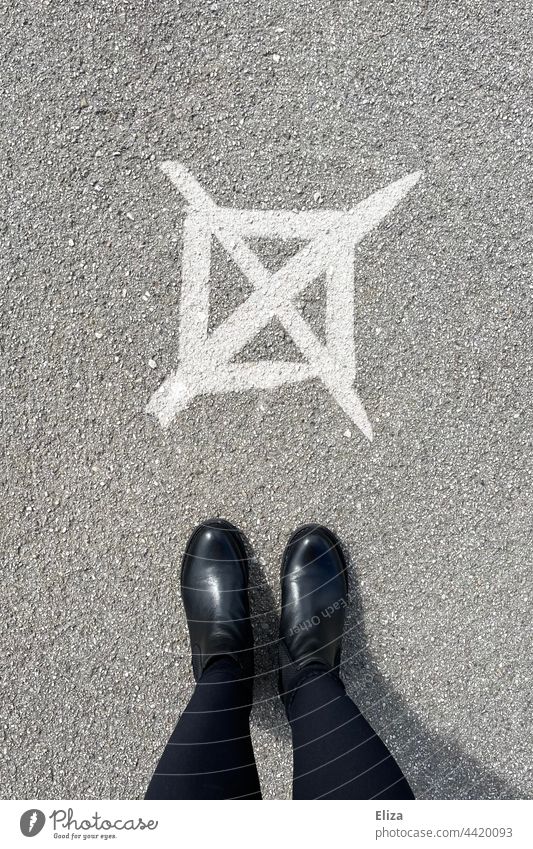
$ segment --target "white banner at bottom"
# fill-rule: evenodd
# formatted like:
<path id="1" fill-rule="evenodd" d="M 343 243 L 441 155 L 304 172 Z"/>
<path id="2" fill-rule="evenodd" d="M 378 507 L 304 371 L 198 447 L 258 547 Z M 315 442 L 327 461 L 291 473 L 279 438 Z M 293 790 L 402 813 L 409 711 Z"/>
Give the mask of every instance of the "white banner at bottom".
<path id="1" fill-rule="evenodd" d="M 21 846 L 80 845 L 128 847 L 188 847 L 192 849 L 215 846 L 219 849 L 270 849 L 290 846 L 326 849 L 375 846 L 444 847 L 529 847 L 533 846 L 532 827 L 533 801 L 418 801 L 381 803 L 360 801 L 315 802 L 257 801 L 224 802 L 216 801 L 177 801 L 173 802 L 88 800 L 28 801 L 0 801 L 1 843 L 7 847 Z"/>

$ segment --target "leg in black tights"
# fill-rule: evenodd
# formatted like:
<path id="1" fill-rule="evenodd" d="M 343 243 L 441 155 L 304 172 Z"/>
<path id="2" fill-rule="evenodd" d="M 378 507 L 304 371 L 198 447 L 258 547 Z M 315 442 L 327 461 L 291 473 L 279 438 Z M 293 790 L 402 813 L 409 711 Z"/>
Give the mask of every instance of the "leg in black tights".
<path id="1" fill-rule="evenodd" d="M 397 800 L 414 799 L 413 793 L 394 758 L 347 695 L 341 681 L 336 675 L 317 666 L 302 673 L 287 710 L 292 732 L 294 756 L 293 799 L 380 799 Z"/>
<path id="2" fill-rule="evenodd" d="M 242 671 L 231 658 L 221 657 L 206 668 L 163 753 L 146 793 L 146 799 L 228 799 L 233 798 L 260 799 L 261 795 L 250 735 L 249 720 L 251 705 L 251 682 L 242 680 Z"/>

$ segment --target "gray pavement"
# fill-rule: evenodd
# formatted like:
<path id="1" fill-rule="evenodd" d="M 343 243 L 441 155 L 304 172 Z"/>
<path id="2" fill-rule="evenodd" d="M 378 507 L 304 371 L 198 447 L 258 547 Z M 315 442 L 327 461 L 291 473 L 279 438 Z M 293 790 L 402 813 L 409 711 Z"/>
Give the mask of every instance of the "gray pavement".
<path id="1" fill-rule="evenodd" d="M 328 523 L 341 535 L 350 554 L 351 592 L 344 675 L 349 691 L 394 752 L 419 798 L 532 797 L 533 791 L 531 654 L 532 544 L 532 299 L 531 8 L 527 0 L 454 2 L 261 2 L 67 2 L 9 3 L 3 13 L 1 193 L 3 203 L 1 412 L 3 446 L 1 784 L 5 798 L 125 798 L 142 796 L 161 749 L 192 690 L 188 640 L 178 593 L 178 565 L 188 533 L 200 519 L 218 514 L 242 526 L 253 547 L 257 642 L 268 642 L 275 633 L 279 562 L 289 531 L 307 519 Z M 270 209 L 346 209 L 409 171 L 424 170 L 424 178 L 356 251 L 355 383 L 375 432 L 373 443 L 366 441 L 319 382 L 198 398 L 165 430 L 144 409 L 152 393 L 177 365 L 183 199 L 157 165 L 168 158 L 181 161 L 221 205 Z M 290 796 L 290 739 L 271 674 L 258 680 L 252 732 L 265 797 Z M 248 291 L 222 250 L 213 265 L 212 323 L 223 320 Z M 253 355 L 268 355 L 288 344 L 279 331 L 256 342 Z M 267 265 L 281 262 L 281 247 L 262 247 Z M 269 647 L 260 651 L 260 672 L 276 663 Z M 320 313 L 320 292 L 307 295 L 311 312 Z"/>

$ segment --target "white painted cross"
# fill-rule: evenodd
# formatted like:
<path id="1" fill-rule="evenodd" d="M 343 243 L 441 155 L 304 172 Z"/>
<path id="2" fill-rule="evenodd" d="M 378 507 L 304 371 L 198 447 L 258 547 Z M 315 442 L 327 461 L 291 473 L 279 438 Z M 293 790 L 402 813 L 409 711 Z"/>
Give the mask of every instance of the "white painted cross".
<path id="1" fill-rule="evenodd" d="M 149 401 L 147 411 L 155 415 L 164 427 L 199 394 L 245 391 L 250 388 L 272 389 L 288 383 L 319 378 L 347 415 L 368 439 L 372 440 L 372 427 L 353 384 L 355 369 L 354 318 L 354 246 L 377 226 L 419 180 L 422 172 L 414 172 L 376 192 L 349 211 L 318 210 L 308 212 L 245 210 L 217 206 L 186 168 L 177 162 L 169 161 L 160 166 L 189 203 L 184 228 L 180 313 L 179 366 L 162 384 Z M 226 320 L 209 334 L 208 327 L 211 241 L 214 235 L 254 287 L 254 291 Z M 306 362 L 271 361 L 236 363 L 232 360 L 275 316 L 279 319 L 300 350 Z M 326 343 L 320 341 L 295 306 L 295 298 L 323 272 L 326 276 Z M 246 242 L 246 238 L 300 239 L 308 242 L 276 272 L 269 272 Z"/>

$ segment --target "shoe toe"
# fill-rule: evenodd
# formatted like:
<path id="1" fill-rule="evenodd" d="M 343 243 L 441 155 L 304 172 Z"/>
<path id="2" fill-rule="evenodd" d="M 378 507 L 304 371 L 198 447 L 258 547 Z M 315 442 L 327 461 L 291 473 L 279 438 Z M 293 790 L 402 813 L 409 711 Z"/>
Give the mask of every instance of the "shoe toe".
<path id="1" fill-rule="evenodd" d="M 247 583 L 247 556 L 241 536 L 238 530 L 228 523 L 218 519 L 202 524 L 196 529 L 187 546 L 183 561 L 182 582 L 188 585 L 210 583 L 215 579 L 221 582 L 225 589 L 245 587 Z"/>
<path id="2" fill-rule="evenodd" d="M 296 577 L 300 569 L 311 578 L 311 574 L 333 578 L 338 574 L 345 573 L 345 562 L 339 542 L 333 533 L 322 526 L 316 525 L 309 525 L 297 530 L 287 545 L 284 570 L 286 576 Z"/>

